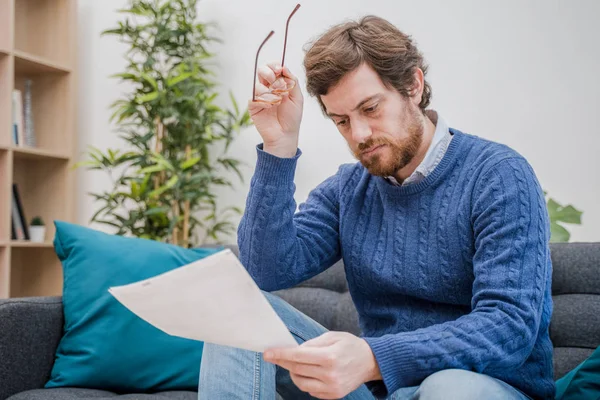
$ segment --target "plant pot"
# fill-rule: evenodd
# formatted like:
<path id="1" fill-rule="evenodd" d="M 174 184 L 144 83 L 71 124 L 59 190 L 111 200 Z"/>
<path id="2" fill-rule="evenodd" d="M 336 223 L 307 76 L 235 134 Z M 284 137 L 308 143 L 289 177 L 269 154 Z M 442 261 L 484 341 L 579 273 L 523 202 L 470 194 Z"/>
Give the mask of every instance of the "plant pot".
<path id="1" fill-rule="evenodd" d="M 45 237 L 46 227 L 44 226 L 30 226 L 29 229 L 30 237 L 30 241 L 32 242 L 41 243 L 45 241 Z"/>

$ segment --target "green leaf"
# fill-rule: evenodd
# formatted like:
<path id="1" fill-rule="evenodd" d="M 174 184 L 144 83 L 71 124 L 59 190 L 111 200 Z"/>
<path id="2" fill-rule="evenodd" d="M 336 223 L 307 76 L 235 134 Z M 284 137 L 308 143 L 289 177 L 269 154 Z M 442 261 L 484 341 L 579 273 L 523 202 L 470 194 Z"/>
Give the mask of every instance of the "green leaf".
<path id="1" fill-rule="evenodd" d="M 173 176 L 162 186 L 153 191 L 149 194 L 149 197 L 157 197 L 159 196 L 166 191 L 170 189 L 178 182 L 179 178 L 178 176 Z"/>
<path id="2" fill-rule="evenodd" d="M 165 214 L 169 212 L 170 208 L 171 207 L 165 206 L 161 206 L 163 207 L 157 207 L 151 208 L 143 213 L 146 216 L 151 216 L 161 214 Z"/>
<path id="3" fill-rule="evenodd" d="M 136 97 L 136 102 L 140 104 L 146 103 L 154 100 L 158 98 L 159 93 L 155 91 L 155 92 L 148 93 L 144 95 Z"/>
<path id="4" fill-rule="evenodd" d="M 551 237 L 550 242 L 568 242 L 570 238 L 570 233 L 563 227 L 557 223 L 556 222 L 552 222 L 550 228 L 551 226 Z"/>
<path id="5" fill-rule="evenodd" d="M 205 128 L 205 133 L 204 138 L 207 140 L 213 140 L 213 133 L 212 129 L 210 125 L 207 125 Z"/>
<path id="6" fill-rule="evenodd" d="M 229 93 L 230 94 L 230 98 L 232 102 L 236 115 L 239 115 L 239 108 L 231 90 Z"/>
<path id="7" fill-rule="evenodd" d="M 124 80 L 130 80 L 139 81 L 139 76 L 132 73 L 119 73 L 115 74 L 109 75 L 109 78 L 121 78 Z"/>
<path id="8" fill-rule="evenodd" d="M 98 161 L 88 160 L 86 161 L 82 161 L 74 164 L 73 169 L 77 169 L 83 167 L 93 167 L 98 168 L 99 166 Z M 89 168 L 92 169 L 94 168 Z"/>
<path id="9" fill-rule="evenodd" d="M 576 224 L 581 224 L 581 220 L 582 212 L 574 208 L 574 207 L 570 205 L 561 209 L 557 212 L 556 217 L 557 221 L 560 221 L 565 223 Z"/>
<path id="10" fill-rule="evenodd" d="M 157 172 L 165 171 L 167 168 L 163 165 L 154 165 L 139 170 L 138 174 L 151 174 Z"/>
<path id="11" fill-rule="evenodd" d="M 171 171 L 174 171 L 175 169 L 171 163 L 167 160 L 161 154 L 154 152 L 152 152 L 153 156 L 151 158 L 152 161 L 163 166 L 167 169 Z"/>
<path id="12" fill-rule="evenodd" d="M 158 84 L 156 80 L 146 73 L 145 72 L 141 72 L 140 75 L 143 79 L 149 83 L 154 89 L 156 91 L 158 91 Z"/>
<path id="13" fill-rule="evenodd" d="M 549 215 L 551 221 L 561 222 L 573 224 L 581 224 L 581 220 L 582 212 L 577 209 L 571 205 L 564 207 L 553 199 L 551 197 L 547 202 L 547 207 Z"/>
<path id="14" fill-rule="evenodd" d="M 183 73 L 179 75 L 168 79 L 167 82 L 167 86 L 170 87 L 174 86 L 183 81 L 187 79 L 192 76 L 192 73 L 188 73 L 190 72 L 186 73 Z"/>
<path id="15" fill-rule="evenodd" d="M 198 163 L 201 159 L 202 158 L 198 156 L 198 157 L 191 158 L 183 162 L 180 166 L 180 167 L 182 170 L 186 170 L 192 167 Z"/>
<path id="16" fill-rule="evenodd" d="M 131 194 L 133 198 L 138 198 L 140 195 L 140 187 L 139 183 L 136 182 L 132 180 L 130 184 Z"/>

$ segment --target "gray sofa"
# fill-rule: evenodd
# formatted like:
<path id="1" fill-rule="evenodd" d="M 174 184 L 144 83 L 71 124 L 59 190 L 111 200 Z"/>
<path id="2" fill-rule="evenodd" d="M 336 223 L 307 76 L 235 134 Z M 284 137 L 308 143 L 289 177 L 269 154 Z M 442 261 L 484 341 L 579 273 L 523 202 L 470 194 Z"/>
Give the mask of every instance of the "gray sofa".
<path id="1" fill-rule="evenodd" d="M 98 399 L 118 397 L 132 399 L 197 399 L 196 392 L 166 392 L 154 394 L 132 394 L 122 395 L 100 390 L 70 388 L 60 389 L 42 389 L 50 374 L 56 348 L 61 337 L 63 324 L 62 303 L 59 297 L 43 298 L 21 298 L 0 300 L 0 400 L 28 400 L 49 399 L 64 400 L 93 398 Z M 565 243 L 552 245 L 551 250 L 554 269 L 553 280 L 554 312 L 550 329 L 554 348 L 555 379 L 560 377 L 590 355 L 593 350 L 600 345 L 600 243 Z M 358 334 L 357 315 L 348 292 L 342 262 L 294 288 L 276 292 L 281 297 L 331 330 L 343 330 Z"/>

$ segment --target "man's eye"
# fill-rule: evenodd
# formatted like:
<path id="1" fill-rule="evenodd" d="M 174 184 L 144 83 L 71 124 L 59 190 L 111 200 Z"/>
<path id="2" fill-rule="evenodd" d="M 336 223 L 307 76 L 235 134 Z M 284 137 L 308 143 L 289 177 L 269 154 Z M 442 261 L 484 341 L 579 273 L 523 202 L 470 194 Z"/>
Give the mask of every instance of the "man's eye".
<path id="1" fill-rule="evenodd" d="M 369 107 L 363 110 L 367 113 L 372 113 L 376 111 L 378 106 L 379 105 L 374 105 L 370 107 Z"/>
<path id="2" fill-rule="evenodd" d="M 341 126 L 347 125 L 346 124 L 347 121 L 346 120 L 341 120 L 337 122 L 336 125 Z"/>

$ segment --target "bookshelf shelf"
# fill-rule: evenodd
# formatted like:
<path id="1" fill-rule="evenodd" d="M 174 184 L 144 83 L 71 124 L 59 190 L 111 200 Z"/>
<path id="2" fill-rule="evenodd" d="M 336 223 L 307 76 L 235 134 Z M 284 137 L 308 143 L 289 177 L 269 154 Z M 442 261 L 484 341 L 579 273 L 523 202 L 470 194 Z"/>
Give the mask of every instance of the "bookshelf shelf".
<path id="1" fill-rule="evenodd" d="M 14 51 L 15 67 L 16 74 L 23 74 L 33 76 L 33 75 L 50 74 L 54 73 L 61 74 L 65 74 L 71 72 L 71 68 L 58 64 L 43 57 L 37 56 L 20 51 Z"/>
<path id="2" fill-rule="evenodd" d="M 20 147 L 12 146 L 13 158 L 16 160 L 27 160 L 25 159 L 36 160 L 51 159 L 58 160 L 69 160 L 70 155 L 42 149 L 38 148 L 28 147 Z"/>
<path id="3" fill-rule="evenodd" d="M 53 243 L 48 241 L 41 243 L 37 243 L 29 241 L 17 241 L 15 240 L 10 242 L 10 246 L 13 248 L 53 248 Z"/>
<path id="4" fill-rule="evenodd" d="M 0 0 L 0 298 L 31 296 L 60 295 L 62 288 L 62 268 L 53 248 L 54 220 L 75 222 L 75 173 L 71 168 L 74 163 L 77 145 L 76 124 L 76 0 Z M 23 239 L 29 223 L 34 216 L 41 216 L 46 225 L 45 242 L 38 243 Z M 13 208 L 13 188 L 17 189 L 20 207 Z"/>

